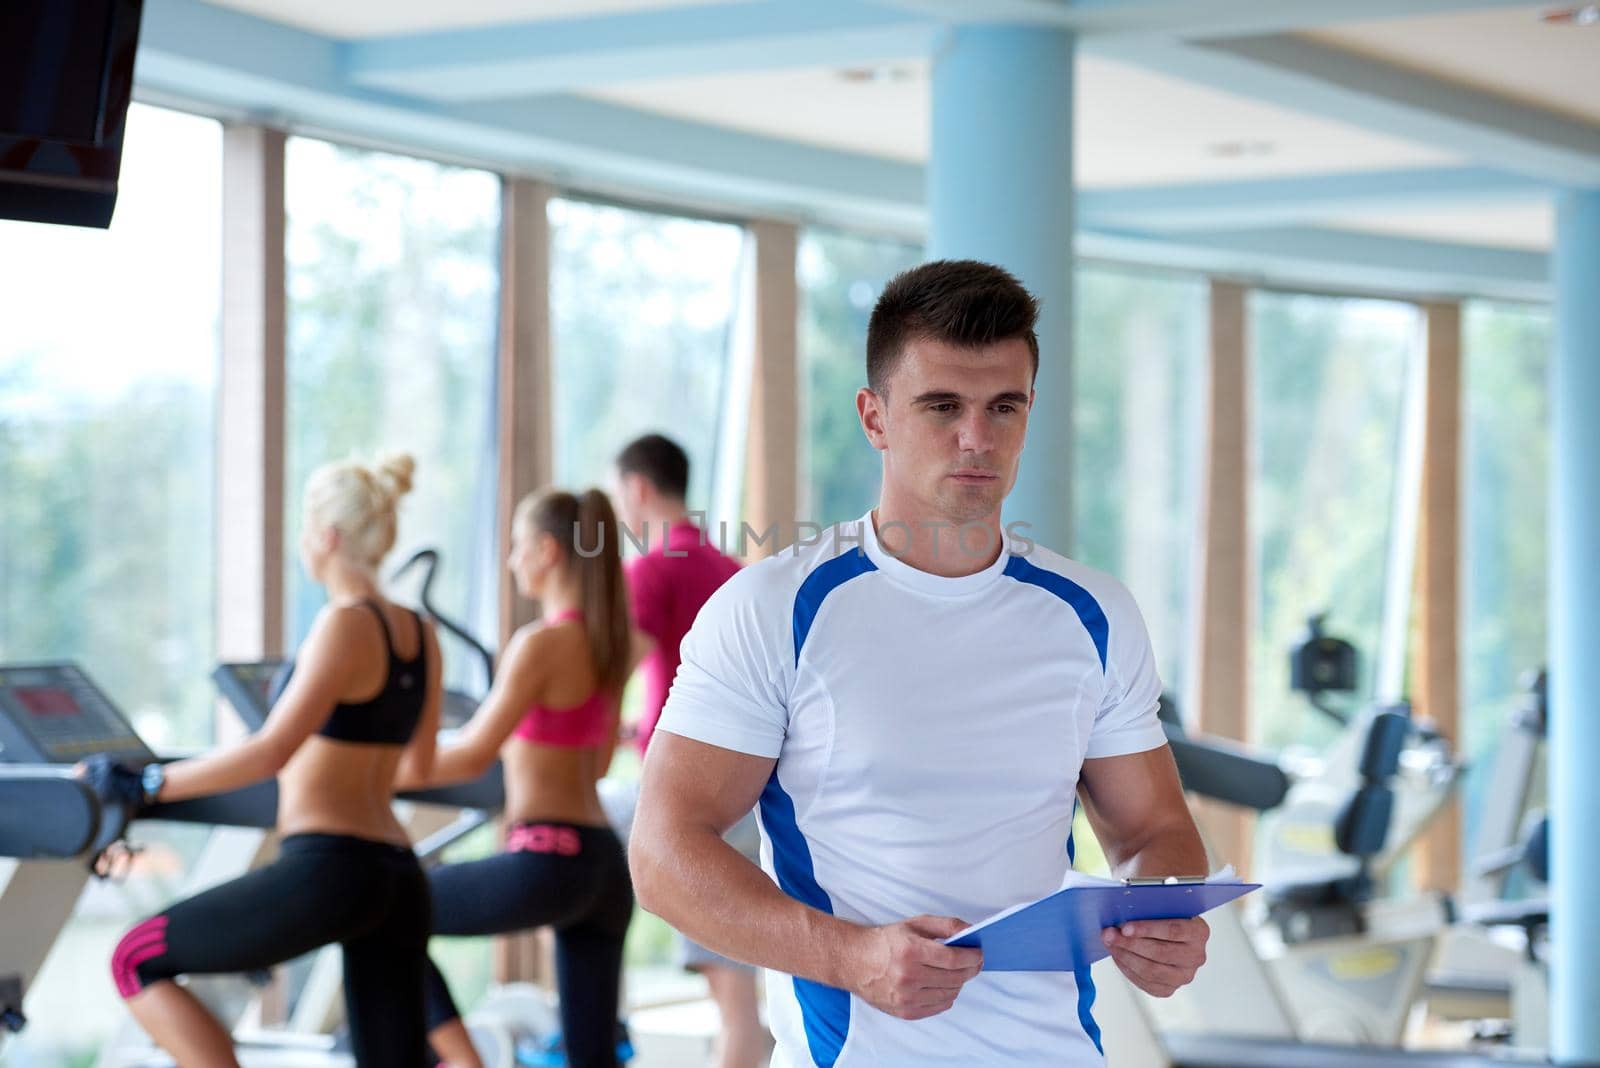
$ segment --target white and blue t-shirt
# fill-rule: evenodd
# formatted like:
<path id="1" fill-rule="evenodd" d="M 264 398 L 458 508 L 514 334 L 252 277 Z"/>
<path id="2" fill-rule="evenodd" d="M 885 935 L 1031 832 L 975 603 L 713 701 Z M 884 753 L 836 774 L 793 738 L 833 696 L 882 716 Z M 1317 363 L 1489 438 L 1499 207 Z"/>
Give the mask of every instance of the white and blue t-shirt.
<path id="1" fill-rule="evenodd" d="M 928 913 L 972 921 L 1058 889 L 1071 862 L 1076 781 L 1084 760 L 1140 752 L 1166 744 L 1156 713 L 1160 685 L 1146 628 L 1130 594 L 1117 580 L 1037 546 L 1024 556 L 1005 551 L 981 573 L 948 579 L 915 569 L 881 548 L 870 515 L 735 574 L 706 604 L 681 646 L 682 662 L 657 729 L 778 762 L 759 802 L 763 868 L 789 895 L 856 924 L 881 925 Z M 769 972 L 769 1018 L 779 1047 L 773 1064 L 830 1068 L 907 1065 L 1099 1065 L 1103 1062 L 1089 973 L 980 973 L 944 1014 L 918 1021 L 899 1020 L 836 988 Z"/>

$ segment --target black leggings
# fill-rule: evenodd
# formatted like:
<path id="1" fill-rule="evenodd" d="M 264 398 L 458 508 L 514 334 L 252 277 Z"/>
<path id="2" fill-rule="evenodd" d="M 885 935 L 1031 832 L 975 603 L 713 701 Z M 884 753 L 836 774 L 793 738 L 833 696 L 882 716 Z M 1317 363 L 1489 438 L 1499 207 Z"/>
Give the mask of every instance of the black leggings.
<path id="1" fill-rule="evenodd" d="M 328 944 L 339 943 L 343 951 L 345 1002 L 355 1062 L 363 1068 L 422 1066 L 429 1063 L 422 1015 L 430 914 L 428 882 L 411 849 L 343 835 L 299 834 L 282 839 L 279 858 L 272 864 L 180 902 L 132 929 L 116 947 L 111 964 L 120 995 L 130 998 L 152 983 L 186 974 L 245 972 L 271 967 Z"/>
<path id="2" fill-rule="evenodd" d="M 610 828 L 539 823 L 515 825 L 508 830 L 505 852 L 480 861 L 444 866 L 430 871 L 435 935 L 490 935 L 548 926 L 555 928 L 559 1008 L 568 1064 L 573 1068 L 610 1068 L 615 1065 L 616 1031 L 624 939 L 632 914 L 633 892 L 621 844 Z M 426 1014 L 429 1031 L 459 1015 L 442 977 L 430 963 Z"/>

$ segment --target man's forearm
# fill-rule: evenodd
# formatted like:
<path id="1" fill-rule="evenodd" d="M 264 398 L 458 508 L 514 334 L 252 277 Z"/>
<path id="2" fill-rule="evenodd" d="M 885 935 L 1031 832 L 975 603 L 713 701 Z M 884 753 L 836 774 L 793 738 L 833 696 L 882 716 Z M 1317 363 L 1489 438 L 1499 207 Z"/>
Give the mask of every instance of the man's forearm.
<path id="1" fill-rule="evenodd" d="M 638 826 L 629 846 L 633 877 L 640 904 L 687 936 L 733 959 L 838 987 L 849 985 L 842 968 L 850 941 L 867 930 L 810 907 L 789 896 L 764 873 L 709 828 L 672 829 L 662 820 Z"/>

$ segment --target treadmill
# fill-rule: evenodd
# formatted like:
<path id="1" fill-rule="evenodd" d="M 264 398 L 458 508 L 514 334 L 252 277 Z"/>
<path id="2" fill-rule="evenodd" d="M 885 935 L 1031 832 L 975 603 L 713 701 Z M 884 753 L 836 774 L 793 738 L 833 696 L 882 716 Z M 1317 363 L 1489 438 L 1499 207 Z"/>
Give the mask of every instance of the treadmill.
<path id="1" fill-rule="evenodd" d="M 133 760 L 155 759 L 124 719 L 82 672 L 69 665 L 25 665 L 0 668 L 0 1026 L 15 1033 L 26 1024 L 21 1000 L 44 961 L 61 927 L 66 923 L 90 874 L 82 858 L 122 831 L 120 822 L 105 826 L 99 800 L 88 786 L 71 776 L 70 765 L 89 753 L 105 751 Z"/>
<path id="2" fill-rule="evenodd" d="M 79 666 L 67 661 L 0 666 L 0 1025 L 18 1031 L 25 1024 L 21 1002 L 62 927 L 66 924 L 91 873 L 87 861 L 125 829 L 120 814 L 105 811 L 91 788 L 72 776 L 71 765 L 93 753 L 106 753 L 134 765 L 162 759 L 144 744 L 123 714 Z M 137 818 L 269 831 L 276 821 L 277 782 L 270 780 L 223 794 L 149 806 Z M 434 853 L 504 805 L 499 765 L 474 783 L 401 793 L 399 798 L 465 810 L 457 821 L 416 846 L 420 856 Z M 348 1057 L 329 1060 L 326 1047 L 253 1048 L 240 1044 L 242 1060 L 251 1067 L 348 1064 Z M 151 1060 L 147 1050 L 134 1053 L 138 1063 L 165 1063 Z"/>

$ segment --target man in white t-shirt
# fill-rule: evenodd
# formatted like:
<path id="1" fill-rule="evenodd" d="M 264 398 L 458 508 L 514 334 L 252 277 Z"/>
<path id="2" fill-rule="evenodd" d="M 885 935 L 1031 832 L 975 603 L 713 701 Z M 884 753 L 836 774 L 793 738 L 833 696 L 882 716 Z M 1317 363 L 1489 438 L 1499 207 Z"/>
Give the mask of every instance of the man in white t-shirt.
<path id="1" fill-rule="evenodd" d="M 709 599 L 681 646 L 682 660 L 648 757 L 629 857 L 640 903 L 719 953 L 771 969 L 768 1005 L 779 1065 L 1101 1065 L 1089 972 L 980 973 L 981 952 L 941 943 L 972 920 L 1057 889 L 1072 861 L 1072 819 L 1079 800 L 1118 875 L 1202 874 L 1207 862 L 1155 713 L 1160 686 L 1147 633 L 1131 595 L 1116 580 L 1031 543 L 1021 515 L 1002 528 L 1001 505 L 1017 476 L 1039 363 L 1035 300 L 1003 269 L 970 261 L 935 261 L 890 282 L 868 325 L 867 386 L 856 395 L 861 426 L 882 457 L 882 490 L 876 510 L 738 573 Z M 1136 986 L 1161 997 L 1190 981 L 1203 961 L 1207 925 L 1194 920 L 1128 924 L 1103 935 L 1119 968 Z M 762 829 L 762 869 L 740 856 L 721 836 L 755 803 Z"/>

